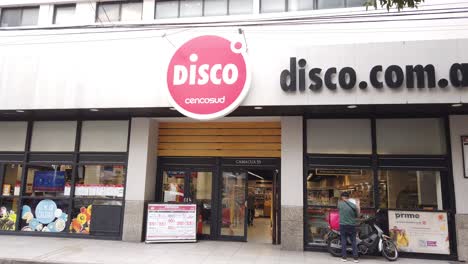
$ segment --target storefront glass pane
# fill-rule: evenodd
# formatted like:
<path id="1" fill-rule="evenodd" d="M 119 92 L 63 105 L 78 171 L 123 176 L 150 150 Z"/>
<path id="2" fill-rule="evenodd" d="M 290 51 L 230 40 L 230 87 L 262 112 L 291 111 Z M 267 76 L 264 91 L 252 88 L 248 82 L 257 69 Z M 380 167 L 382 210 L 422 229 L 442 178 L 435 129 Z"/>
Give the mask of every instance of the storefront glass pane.
<path id="1" fill-rule="evenodd" d="M 0 151 L 24 151 L 25 147 L 27 128 L 27 122 L 0 122 Z"/>
<path id="2" fill-rule="evenodd" d="M 75 143 L 77 123 L 76 121 L 43 121 L 39 122 L 34 122 L 33 129 L 31 145 L 31 151 L 44 151 L 69 152 L 74 151 L 75 147 Z"/>
<path id="3" fill-rule="evenodd" d="M 318 0 L 318 9 L 322 9 L 339 8 L 344 8 L 345 6 L 344 0 Z"/>
<path id="4" fill-rule="evenodd" d="M 307 243 L 310 245 L 325 245 L 325 236 L 329 230 L 329 222 L 328 220 L 330 211 L 337 211 L 333 208 L 309 207 L 307 209 L 307 217 L 306 221 L 307 227 Z"/>
<path id="5" fill-rule="evenodd" d="M 68 232 L 75 234 L 89 235 L 106 236 L 110 236 L 115 235 L 120 232 L 118 229 L 121 216 L 119 213 L 122 205 L 122 201 L 114 200 L 90 199 L 74 199 L 71 215 L 71 220 Z M 112 232 L 103 232 L 103 226 L 104 224 L 104 228 Z M 120 209 L 108 211 L 110 207 Z M 97 222 L 93 225 L 92 219 L 97 219 Z"/>
<path id="6" fill-rule="evenodd" d="M 15 225 L 18 218 L 18 198 L 2 198 L 4 199 L 0 199 L 0 230 L 3 231 L 13 231 L 17 230 Z"/>
<path id="7" fill-rule="evenodd" d="M 21 26 L 33 26 L 38 24 L 39 10 L 39 8 L 24 8 L 23 11 L 21 19 Z"/>
<path id="8" fill-rule="evenodd" d="M 198 211 L 198 215 L 197 220 L 202 222 L 201 228 L 197 228 L 197 234 L 205 234 L 209 235 L 211 231 L 210 232 L 212 205 L 212 172 L 193 172 L 189 175 L 191 176 L 190 183 L 191 195 L 197 205 Z"/>
<path id="9" fill-rule="evenodd" d="M 129 121 L 125 120 L 126 121 L 83 121 L 82 128 L 80 151 L 87 152 L 126 152 L 127 150 L 128 135 Z"/>
<path id="10" fill-rule="evenodd" d="M 162 195 L 163 199 L 163 202 L 184 202 L 185 194 L 184 196 L 185 174 L 187 174 L 183 171 L 163 171 L 163 191 Z"/>
<path id="11" fill-rule="evenodd" d="M 246 14 L 252 14 L 253 12 L 253 0 L 230 0 L 229 3 L 229 15 Z"/>
<path id="12" fill-rule="evenodd" d="M 222 219 L 221 223 L 221 235 L 226 236 L 238 236 L 243 237 L 245 233 L 245 224 L 246 210 L 245 206 L 246 198 L 246 187 L 247 175 L 246 173 L 228 172 L 222 172 L 222 185 L 221 189 L 222 193 L 221 212 Z"/>
<path id="13" fill-rule="evenodd" d="M 21 180 L 23 168 L 22 165 L 16 164 L 5 164 L 5 169 L 2 190 L 2 195 L 5 196 L 20 196 Z"/>
<path id="14" fill-rule="evenodd" d="M 261 5 L 261 13 L 281 12 L 284 12 L 285 10 L 286 5 L 285 0 L 261 0 L 260 7 Z"/>
<path id="15" fill-rule="evenodd" d="M 155 15 L 156 19 L 163 18 L 177 18 L 179 13 L 179 1 L 157 1 L 156 4 L 156 11 Z"/>
<path id="16" fill-rule="evenodd" d="M 35 199 L 24 199 L 21 214 L 21 231 L 40 232 L 64 232 L 66 229 L 66 225 L 68 217 L 68 207 L 69 205 L 68 200 Z"/>
<path id="17" fill-rule="evenodd" d="M 368 169 L 330 169 L 319 169 L 309 170 L 307 178 L 307 196 L 308 206 L 337 206 L 341 193 L 345 191 L 350 193 L 351 197 L 360 201 L 361 208 L 369 208 L 374 206 L 373 199 L 373 181 L 372 170 Z"/>
<path id="18" fill-rule="evenodd" d="M 59 197 L 70 196 L 71 187 L 72 169 L 72 165 L 29 165 L 27 171 L 27 176 L 26 187 L 24 191 L 24 196 L 41 197 Z"/>
<path id="19" fill-rule="evenodd" d="M 288 11 L 297 11 L 308 10 L 312 10 L 313 8 L 313 0 L 289 0 L 288 3 Z"/>
<path id="20" fill-rule="evenodd" d="M 307 119 L 307 153 L 328 154 L 372 154 L 371 122 L 370 119 Z"/>
<path id="21" fill-rule="evenodd" d="M 203 13 L 202 14 L 203 10 L 202 0 L 181 0 L 180 3 L 180 17 L 201 17 Z"/>
<path id="22" fill-rule="evenodd" d="M 205 16 L 211 16 L 222 15 L 226 15 L 227 13 L 227 0 L 205 0 L 204 13 Z"/>
<path id="23" fill-rule="evenodd" d="M 379 186 L 380 208 L 422 210 L 443 210 L 442 197 L 442 192 L 440 172 L 436 171 L 397 170 L 381 170 L 379 173 Z"/>
<path id="24" fill-rule="evenodd" d="M 421 118 L 419 119 L 377 119 L 376 123 L 377 135 L 377 150 L 378 154 L 386 154 L 419 155 L 442 155 L 446 154 L 445 133 L 443 120 L 438 118 Z"/>
<path id="25" fill-rule="evenodd" d="M 118 198 L 122 198 L 124 194 L 124 187 L 126 171 L 124 166 L 120 165 L 86 165 L 78 168 L 78 178 L 75 184 L 75 196 L 86 197 L 95 197 Z"/>

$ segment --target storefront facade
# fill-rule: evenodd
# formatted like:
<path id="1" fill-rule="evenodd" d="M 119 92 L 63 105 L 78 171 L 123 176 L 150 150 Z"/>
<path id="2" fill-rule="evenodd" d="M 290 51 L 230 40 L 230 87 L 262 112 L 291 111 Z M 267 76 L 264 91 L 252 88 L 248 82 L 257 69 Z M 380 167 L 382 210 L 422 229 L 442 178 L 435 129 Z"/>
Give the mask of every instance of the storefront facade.
<path id="1" fill-rule="evenodd" d="M 142 24 L 106 23 L 90 28 L 55 28 L 49 38 L 40 38 L 39 34 L 51 34 L 49 29 L 1 31 L 0 56 L 0 169 L 2 220 L 1 234 L 88 237 L 140 242 L 144 238 L 146 223 L 145 214 L 147 202 L 196 202 L 200 207 L 200 239 L 249 241 L 243 205 L 247 197 L 248 171 L 259 170 L 271 172 L 271 203 L 263 210 L 272 220 L 272 242 L 287 250 L 323 250 L 328 212 L 335 209 L 340 192 L 347 190 L 360 200 L 365 214 L 389 213 L 388 228 L 402 243 L 404 250 L 425 257 L 467 260 L 468 206 L 465 202 L 468 183 L 462 137 L 468 135 L 468 28 L 466 19 L 445 12 L 440 1 L 434 0 L 419 10 L 396 14 L 359 8 L 258 15 L 227 18 L 195 18 L 160 22 L 146 21 Z M 230 43 L 241 43 L 242 57 L 222 56 L 221 47 L 204 41 L 193 51 L 188 43 L 206 36 Z M 236 98 L 230 101 L 231 94 L 221 89 L 212 96 L 209 91 L 197 92 L 206 82 L 218 81 L 235 91 Z M 194 86 L 190 97 L 178 97 L 174 87 L 186 83 Z M 154 1 L 144 0 L 143 18 L 154 18 Z M 40 16 L 49 17 L 55 3 L 32 2 L 41 6 Z M 425 234 L 412 233 L 415 225 L 430 222 L 434 217 Z M 76 4 L 77 11 L 83 19 L 87 19 L 86 2 Z M 451 10 L 462 10 L 468 6 L 460 1 L 450 6 Z M 401 227 L 401 217 L 421 219 Z M 438 238 L 429 241 L 424 235 L 431 232 Z M 215 107 L 222 102 L 230 102 L 223 109 Z M 333 23 L 322 22 L 328 15 Z M 191 26 L 177 25 L 181 20 Z"/>

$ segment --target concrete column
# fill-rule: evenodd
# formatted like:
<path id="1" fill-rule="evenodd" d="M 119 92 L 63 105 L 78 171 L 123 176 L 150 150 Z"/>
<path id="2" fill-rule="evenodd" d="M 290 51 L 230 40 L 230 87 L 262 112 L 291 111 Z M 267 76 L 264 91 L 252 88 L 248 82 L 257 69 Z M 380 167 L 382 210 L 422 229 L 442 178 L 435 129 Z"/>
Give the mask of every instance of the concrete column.
<path id="1" fill-rule="evenodd" d="M 303 215 L 303 124 L 303 119 L 300 115 L 299 117 L 281 117 L 281 126 L 282 130 L 281 137 L 281 198 L 281 248 L 285 250 L 291 250 L 302 251 L 304 247 L 303 226 L 304 226 Z"/>
<path id="2" fill-rule="evenodd" d="M 452 156 L 452 163 L 455 191 L 456 208 L 457 212 L 455 217 L 458 253 L 458 259 L 461 261 L 468 261 L 468 203 L 466 202 L 468 199 L 468 179 L 464 178 L 461 136 L 468 135 L 468 115 L 456 115 L 454 116 L 450 116 L 450 124 Z"/>
<path id="3" fill-rule="evenodd" d="M 123 235 L 122 239 L 125 241 L 137 242 L 141 242 L 143 238 L 145 202 L 154 200 L 155 195 L 156 173 L 156 165 L 158 129 L 158 123 L 154 119 L 148 118 L 133 118 L 131 125 L 130 145 L 129 150 L 127 179 L 124 217 L 123 228 Z"/>
<path id="4" fill-rule="evenodd" d="M 54 13 L 54 5 L 50 4 L 42 4 L 44 5 L 40 5 L 39 10 L 38 22 L 38 26 L 48 26 L 52 25 Z"/>

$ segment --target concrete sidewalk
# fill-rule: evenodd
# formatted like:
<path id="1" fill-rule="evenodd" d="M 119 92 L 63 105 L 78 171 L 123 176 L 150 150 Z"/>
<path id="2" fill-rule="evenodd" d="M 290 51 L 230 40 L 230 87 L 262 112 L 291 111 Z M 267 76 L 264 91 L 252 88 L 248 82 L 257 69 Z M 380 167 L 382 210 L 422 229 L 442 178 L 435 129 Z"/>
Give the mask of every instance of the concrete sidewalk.
<path id="1" fill-rule="evenodd" d="M 331 257 L 328 253 L 282 251 L 279 246 L 274 246 L 266 244 L 259 244 L 235 242 L 204 241 L 188 244 L 156 244 L 130 243 L 118 241 L 108 241 L 85 239 L 55 238 L 8 236 L 0 236 L 0 264 L 27 263 L 74 263 L 78 264 L 97 263 L 111 263 L 116 264 L 137 263 L 141 264 L 146 263 L 177 264 L 183 263 L 192 264 L 225 264 L 229 263 L 248 264 L 287 264 L 312 263 L 316 264 L 329 263 L 341 263 L 340 259 Z M 407 259 L 400 259 L 397 263 L 414 263 L 435 264 L 450 263 L 447 261 L 442 261 Z M 382 257 L 366 257 L 361 259 L 360 263 L 389 263 Z"/>

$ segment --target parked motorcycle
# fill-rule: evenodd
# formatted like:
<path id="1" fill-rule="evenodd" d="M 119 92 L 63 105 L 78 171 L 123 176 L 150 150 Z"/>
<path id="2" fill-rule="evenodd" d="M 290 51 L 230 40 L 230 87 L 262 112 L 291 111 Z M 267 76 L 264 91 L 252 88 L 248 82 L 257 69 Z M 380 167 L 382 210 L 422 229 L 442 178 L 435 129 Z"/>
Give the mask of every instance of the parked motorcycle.
<path id="1" fill-rule="evenodd" d="M 368 255 L 380 253 L 389 261 L 394 261 L 398 259 L 398 251 L 397 247 L 390 237 L 384 234 L 384 232 L 376 224 L 375 217 L 371 217 L 362 221 L 358 228 L 358 232 L 356 240 L 357 247 L 359 255 Z M 330 230 L 326 237 L 329 252 L 336 257 L 341 257 L 341 239 L 340 232 L 335 230 Z M 348 239 L 347 251 L 352 252 L 351 241 Z"/>

